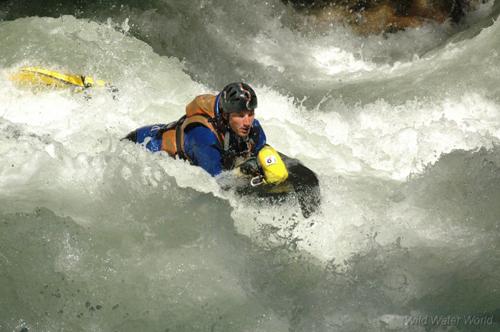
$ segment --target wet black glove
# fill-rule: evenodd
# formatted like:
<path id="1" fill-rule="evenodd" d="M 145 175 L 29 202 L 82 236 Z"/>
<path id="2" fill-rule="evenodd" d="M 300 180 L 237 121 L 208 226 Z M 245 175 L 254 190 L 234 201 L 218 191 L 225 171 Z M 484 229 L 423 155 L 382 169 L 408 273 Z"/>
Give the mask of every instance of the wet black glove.
<path id="1" fill-rule="evenodd" d="M 261 171 L 258 163 L 256 157 L 251 157 L 253 158 L 250 158 L 240 165 L 240 170 L 243 174 L 251 176 L 256 176 L 261 174 Z"/>

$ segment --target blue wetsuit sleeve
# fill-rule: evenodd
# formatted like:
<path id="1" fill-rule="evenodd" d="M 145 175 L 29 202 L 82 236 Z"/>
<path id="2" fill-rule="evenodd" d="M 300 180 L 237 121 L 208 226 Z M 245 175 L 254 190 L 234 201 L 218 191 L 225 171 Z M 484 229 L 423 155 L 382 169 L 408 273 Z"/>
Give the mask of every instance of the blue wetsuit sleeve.
<path id="1" fill-rule="evenodd" d="M 193 164 L 201 167 L 214 177 L 222 172 L 222 157 L 218 141 L 214 133 L 202 125 L 189 128 L 185 132 L 185 140 L 184 145 L 185 151 L 193 163 Z"/>
<path id="2" fill-rule="evenodd" d="M 256 142 L 255 149 L 255 154 L 257 154 L 266 144 L 266 136 L 263 129 L 260 124 L 258 120 L 255 119 L 253 124 L 254 130 L 256 130 L 258 133 L 258 141 Z"/>
<path id="3" fill-rule="evenodd" d="M 149 150 L 153 152 L 157 152 L 161 151 L 162 140 L 160 135 L 158 135 L 158 131 L 164 127 L 164 124 L 158 124 L 146 126 L 139 128 L 135 131 L 135 143 L 143 145 Z"/>

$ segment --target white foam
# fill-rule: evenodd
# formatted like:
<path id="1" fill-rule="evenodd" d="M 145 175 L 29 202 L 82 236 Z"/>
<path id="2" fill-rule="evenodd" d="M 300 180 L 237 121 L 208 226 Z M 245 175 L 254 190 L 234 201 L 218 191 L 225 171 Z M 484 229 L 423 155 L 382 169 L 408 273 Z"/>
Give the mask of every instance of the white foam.
<path id="1" fill-rule="evenodd" d="M 147 45 L 110 27 L 66 16 L 59 19 L 31 18 L 3 24 L 27 27 L 45 26 L 26 41 L 32 49 L 42 49 L 6 66 L 1 71 L 0 114 L 6 126 L 15 126 L 21 139 L 9 138 L 2 140 L 0 148 L 8 162 L 3 167 L 1 184 L 5 196 L 18 195 L 29 207 L 30 201 L 41 203 L 88 223 L 93 215 L 83 211 L 97 202 L 111 170 L 118 172 L 118 179 L 139 192 L 144 185 L 163 189 L 163 183 L 170 176 L 180 188 L 190 188 L 230 200 L 234 210 L 232 215 L 239 230 L 250 236 L 258 235 L 262 226 L 275 225 L 289 236 L 301 239 L 299 246 L 325 261 L 335 258 L 341 261 L 368 247 L 372 240 L 369 234 L 383 231 L 386 241 L 394 240 L 404 227 L 391 229 L 384 224 L 389 203 L 384 203 L 391 191 L 411 175 L 422 173 L 428 165 L 436 162 L 441 155 L 456 149 L 474 150 L 481 147 L 490 147 L 500 139 L 500 109 L 496 101 L 485 94 L 470 90 L 458 96 L 455 91 L 438 99 L 422 100 L 408 100 L 401 104 L 380 99 L 375 102 L 350 106 L 339 99 L 329 99 L 314 109 L 309 109 L 292 98 L 264 85 L 255 85 L 259 99 L 258 118 L 265 129 L 269 143 L 286 154 L 300 159 L 320 176 L 323 203 L 319 215 L 308 221 L 302 218 L 296 206 L 286 205 L 260 213 L 258 208 L 247 208 L 245 201 L 220 191 L 214 180 L 200 169 L 168 158 L 164 155 L 153 155 L 132 144 L 119 143 L 119 139 L 135 128 L 148 124 L 170 122 L 183 114 L 185 106 L 195 95 L 212 91 L 192 80 L 184 71 L 184 65 L 175 58 L 160 57 Z M 6 78 L 11 73 L 26 64 L 50 66 L 71 71 L 96 70 L 90 73 L 113 83 L 119 90 L 116 100 L 108 91 L 90 91 L 90 98 L 67 91 L 41 91 L 36 93 L 12 85 Z M 332 74 L 340 72 L 382 70 L 380 66 L 358 59 L 344 50 L 330 46 L 315 50 L 317 70 Z M 86 60 L 77 65 L 70 52 L 63 58 L 59 53 L 59 45 L 68 44 L 67 50 L 80 43 L 94 47 L 79 49 Z M 268 65 L 280 67 L 278 57 L 262 59 Z M 453 50 L 443 52 L 443 62 L 455 57 Z M 47 202 L 57 196 L 63 203 Z M 393 222 L 407 215 L 391 216 Z M 7 168 L 11 161 L 20 168 Z M 49 185 L 43 183 L 44 178 L 49 178 Z M 42 46 L 50 38 L 51 45 Z"/>

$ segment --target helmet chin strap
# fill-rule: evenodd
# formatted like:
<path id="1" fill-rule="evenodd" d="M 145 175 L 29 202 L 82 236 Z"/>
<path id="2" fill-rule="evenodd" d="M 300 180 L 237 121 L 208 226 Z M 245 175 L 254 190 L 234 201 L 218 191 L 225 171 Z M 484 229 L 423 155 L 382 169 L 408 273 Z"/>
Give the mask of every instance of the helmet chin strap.
<path id="1" fill-rule="evenodd" d="M 224 151 L 229 151 L 230 145 L 230 139 L 231 133 L 230 135 L 230 130 L 228 127 L 226 131 L 224 137 Z"/>

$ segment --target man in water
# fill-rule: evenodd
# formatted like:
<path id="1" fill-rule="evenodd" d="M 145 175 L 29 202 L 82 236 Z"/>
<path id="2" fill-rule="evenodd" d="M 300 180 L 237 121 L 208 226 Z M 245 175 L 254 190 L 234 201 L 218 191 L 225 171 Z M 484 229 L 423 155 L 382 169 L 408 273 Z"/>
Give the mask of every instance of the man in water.
<path id="1" fill-rule="evenodd" d="M 262 168 L 274 164 L 282 164 L 282 174 L 268 176 L 265 171 L 260 173 L 266 183 L 279 183 L 285 181 L 288 175 L 286 168 L 275 150 L 266 145 L 266 136 L 254 113 L 257 106 L 257 97 L 254 90 L 247 84 L 239 82 L 229 84 L 217 95 L 206 94 L 198 96 L 186 106 L 186 114 L 177 121 L 167 124 L 162 124 L 142 127 L 128 134 L 125 138 L 137 143 L 142 144 L 149 150 L 154 152 L 165 151 L 171 156 L 188 160 L 191 164 L 199 166 L 213 176 L 219 175 L 222 171 L 229 170 L 239 167 L 247 175 L 257 175 Z M 265 160 L 264 165 L 257 163 L 256 158 L 260 152 L 267 151 L 265 157 L 258 160 Z"/>

